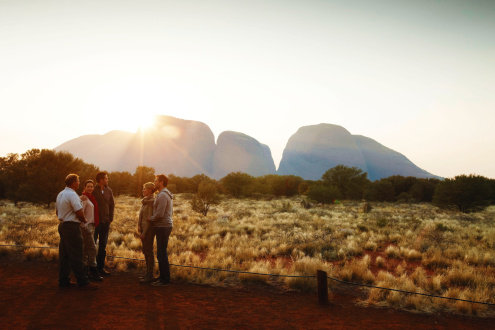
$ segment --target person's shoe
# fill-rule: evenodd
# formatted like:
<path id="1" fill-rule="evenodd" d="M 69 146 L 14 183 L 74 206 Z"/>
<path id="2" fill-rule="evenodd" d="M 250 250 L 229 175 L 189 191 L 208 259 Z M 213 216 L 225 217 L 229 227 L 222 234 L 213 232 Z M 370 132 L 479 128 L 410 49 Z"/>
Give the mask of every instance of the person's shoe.
<path id="1" fill-rule="evenodd" d="M 69 288 L 74 286 L 76 284 L 73 282 L 68 282 L 66 283 L 59 283 L 59 288 Z"/>
<path id="2" fill-rule="evenodd" d="M 98 285 L 91 283 L 89 283 L 83 286 L 79 286 L 79 290 L 85 291 L 89 291 L 96 290 L 100 287 Z"/>
<path id="3" fill-rule="evenodd" d="M 109 276 L 112 274 L 104 269 L 101 269 L 99 270 L 98 271 L 101 276 Z"/>
<path id="4" fill-rule="evenodd" d="M 92 281 L 96 281 L 100 282 L 103 281 L 103 277 L 101 276 L 96 268 L 91 268 L 88 275 L 88 279 Z"/>
<path id="5" fill-rule="evenodd" d="M 141 279 L 138 281 L 141 283 L 148 283 L 153 282 L 159 279 L 154 278 L 153 275 L 147 275 L 145 276 Z"/>
<path id="6" fill-rule="evenodd" d="M 160 280 L 159 281 L 151 283 L 152 286 L 158 286 L 156 287 L 166 286 L 170 285 L 170 282 L 164 282 Z"/>

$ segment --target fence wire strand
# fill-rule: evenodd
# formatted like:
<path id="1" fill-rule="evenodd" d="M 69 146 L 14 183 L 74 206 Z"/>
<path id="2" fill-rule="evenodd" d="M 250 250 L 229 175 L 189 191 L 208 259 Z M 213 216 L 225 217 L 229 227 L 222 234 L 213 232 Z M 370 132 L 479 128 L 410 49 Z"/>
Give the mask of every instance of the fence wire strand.
<path id="1" fill-rule="evenodd" d="M 402 290 L 389 288 L 370 285 L 358 283 L 350 282 L 327 276 L 328 279 L 345 284 L 355 286 L 372 288 L 391 291 L 399 292 L 407 294 L 419 295 L 424 296 L 435 298 L 445 299 L 449 300 L 466 302 L 470 303 L 481 304 L 491 306 L 495 306 L 495 304 L 486 302 L 475 301 L 441 296 L 423 293 L 413 292 Z M 316 278 L 316 275 L 288 275 L 264 273 L 260 273 L 243 271 L 230 270 L 224 269 L 203 267 L 188 265 L 184 265 L 174 264 L 170 263 L 170 266 L 208 270 L 223 272 L 237 273 L 242 274 L 251 274 L 255 275 L 279 277 L 298 278 Z M 12 245 L 0 244 L 1 247 L 33 248 L 46 249 L 58 249 L 58 247 L 49 247 Z M 136 261 L 145 261 L 144 259 L 132 258 L 116 256 L 107 255 L 107 257 L 119 259 L 131 260 Z"/>

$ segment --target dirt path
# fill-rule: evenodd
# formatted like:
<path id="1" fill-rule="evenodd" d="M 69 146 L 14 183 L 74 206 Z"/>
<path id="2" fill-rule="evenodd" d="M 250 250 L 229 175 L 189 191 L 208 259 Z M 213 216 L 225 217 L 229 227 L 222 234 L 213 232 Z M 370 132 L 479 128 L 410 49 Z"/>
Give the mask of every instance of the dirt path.
<path id="1" fill-rule="evenodd" d="M 257 328 L 283 329 L 358 328 L 417 328 L 484 329 L 493 328 L 495 319 L 487 319 L 457 316 L 447 314 L 425 315 L 387 309 L 358 307 L 354 305 L 352 296 L 335 294 L 327 307 L 318 305 L 315 295 L 291 292 L 284 292 L 253 285 L 246 288 L 233 289 L 177 283 L 167 287 L 155 287 L 139 284 L 134 273 L 117 273 L 105 280 L 97 291 L 87 292 L 80 291 L 76 288 L 59 289 L 57 282 L 57 264 L 52 262 L 24 261 L 0 255 L 0 326 L 5 329 L 36 329 L 59 328 L 86 329 L 90 328 L 181 329 L 199 328 L 203 329 L 234 328 L 238 329 Z"/>

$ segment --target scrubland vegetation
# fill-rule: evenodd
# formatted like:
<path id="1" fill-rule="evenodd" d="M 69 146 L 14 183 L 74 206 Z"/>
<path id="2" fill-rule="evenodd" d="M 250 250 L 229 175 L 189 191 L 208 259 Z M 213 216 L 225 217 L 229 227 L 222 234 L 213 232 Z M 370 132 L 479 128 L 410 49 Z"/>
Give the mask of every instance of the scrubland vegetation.
<path id="1" fill-rule="evenodd" d="M 176 176 L 170 173 L 168 189 L 174 193 L 191 193 L 204 196 L 193 203 L 197 211 L 207 215 L 210 205 L 214 205 L 216 191 L 237 198 L 253 198 L 262 199 L 277 197 L 305 196 L 318 203 L 331 204 L 336 200 L 363 200 L 378 202 L 403 202 L 418 203 L 431 202 L 435 205 L 446 209 L 457 210 L 466 213 L 479 211 L 487 206 L 495 204 L 495 180 L 476 175 L 461 175 L 448 179 L 406 177 L 395 175 L 375 181 L 368 180 L 367 173 L 358 168 L 339 165 L 327 170 L 318 181 L 305 180 L 299 176 L 270 174 L 256 177 L 240 172 L 233 172 L 218 180 L 213 179 L 204 174 L 199 174 L 190 178 Z M 88 179 L 94 179 L 96 174 L 100 169 L 92 164 L 88 164 L 68 153 L 44 149 L 32 149 L 23 154 L 10 154 L 6 157 L 0 157 L 0 197 L 12 200 L 15 204 L 20 201 L 30 202 L 49 207 L 64 184 L 64 177 L 70 173 L 77 173 L 83 182 Z M 155 169 L 144 166 L 138 166 L 133 175 L 129 172 L 110 172 L 109 176 L 114 195 L 140 196 L 142 187 L 145 182 L 154 181 Z"/>
<path id="2" fill-rule="evenodd" d="M 315 275 L 317 268 L 326 271 L 329 276 L 349 281 L 409 291 L 484 302 L 495 303 L 495 205 L 481 211 L 468 213 L 439 208 L 428 203 L 415 204 L 403 203 L 371 203 L 371 210 L 363 208 L 364 202 L 346 201 L 334 204 L 317 204 L 307 201 L 305 196 L 233 199 L 224 195 L 211 206 L 206 216 L 192 209 L 191 201 L 197 196 L 183 193 L 175 195 L 174 208 L 174 228 L 169 243 L 170 262 L 174 264 L 276 274 L 301 275 Z M 16 208 L 11 201 L 3 200 L 0 207 L 0 244 L 12 244 L 34 246 L 57 246 L 59 238 L 54 210 L 20 202 Z M 363 288 L 367 298 L 360 299 L 359 304 L 375 306 L 386 306 L 428 313 L 443 310 L 472 315 L 494 316 L 493 307 L 482 305 L 375 289 Z M 136 234 L 137 218 L 141 199 L 121 195 L 116 200 L 115 220 L 111 227 L 107 254 L 115 256 L 142 259 L 141 243 Z M 237 285 L 241 282 L 261 282 L 286 285 L 290 290 L 315 291 L 316 279 L 274 277 L 246 274 L 238 274 L 172 266 L 172 279 L 177 281 L 228 286 Z M 144 261 L 110 259 L 110 265 L 120 271 L 132 271 L 144 268 Z M 39 258 L 53 260 L 57 258 L 57 249 L 24 249 L 23 253 L 26 259 Z M 342 284 L 329 280 L 330 290 L 337 290 Z M 10 253 L 12 248 L 1 248 L 0 253 Z"/>
<path id="3" fill-rule="evenodd" d="M 258 177 L 235 171 L 217 181 L 201 173 L 190 178 L 169 175 L 169 188 L 174 194 L 174 228 L 169 243 L 170 262 L 174 264 L 283 275 L 315 275 L 318 269 L 326 271 L 329 276 L 352 282 L 461 299 L 495 303 L 495 180 L 475 175 L 462 175 L 442 180 L 394 176 L 371 182 L 361 169 L 339 165 L 326 171 L 318 181 L 309 181 L 293 175 L 266 175 Z M 57 259 L 58 250 L 34 248 L 42 246 L 57 246 L 59 239 L 53 203 L 59 191 L 63 189 L 65 176 L 70 172 L 79 174 L 82 181 L 95 176 L 99 169 L 67 153 L 33 149 L 21 155 L 11 154 L 0 159 L 0 198 L 6 198 L 0 202 L 0 243 L 33 246 L 22 250 L 26 258 Z M 155 169 L 139 165 L 134 174 L 127 172 L 109 172 L 110 184 L 117 198 L 115 221 L 111 228 L 107 253 L 114 256 L 141 259 L 141 243 L 136 232 L 142 183 L 154 180 Z M 392 307 L 424 312 L 445 310 L 473 315 L 495 315 L 492 306 L 366 288 L 366 299 L 361 299 L 360 304 Z M 174 280 L 227 286 L 251 281 L 285 285 L 290 289 L 313 291 L 317 281 L 312 278 L 275 277 L 175 267 L 171 271 Z M 111 264 L 120 271 L 139 270 L 145 264 L 139 260 L 110 259 Z M 330 286 L 336 291 L 342 284 L 330 280 Z M 0 248 L 0 253 L 9 253 L 13 248 Z"/>

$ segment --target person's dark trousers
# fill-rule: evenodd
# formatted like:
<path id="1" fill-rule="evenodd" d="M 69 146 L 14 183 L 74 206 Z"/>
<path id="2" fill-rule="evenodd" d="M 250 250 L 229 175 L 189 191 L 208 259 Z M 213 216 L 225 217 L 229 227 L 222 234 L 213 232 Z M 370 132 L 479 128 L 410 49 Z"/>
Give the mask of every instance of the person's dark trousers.
<path id="1" fill-rule="evenodd" d="M 159 265 L 160 276 L 159 281 L 167 283 L 171 282 L 170 281 L 170 267 L 169 263 L 167 250 L 169 237 L 172 231 L 172 227 L 155 227 L 155 233 L 157 245 L 157 257 Z"/>
<path id="2" fill-rule="evenodd" d="M 62 222 L 58 227 L 60 237 L 59 252 L 59 286 L 66 286 L 70 284 L 70 275 L 71 269 L 77 280 L 79 286 L 86 286 L 89 282 L 86 272 L 86 268 L 83 262 L 83 241 L 80 229 L 80 223 L 72 222 Z"/>
<path id="3" fill-rule="evenodd" d="M 94 235 L 95 243 L 98 239 L 98 250 L 96 260 L 97 258 L 97 266 L 98 270 L 102 270 L 104 268 L 106 255 L 106 248 L 108 240 L 109 231 L 110 225 L 110 223 L 100 223 L 95 229 L 95 233 Z"/>

